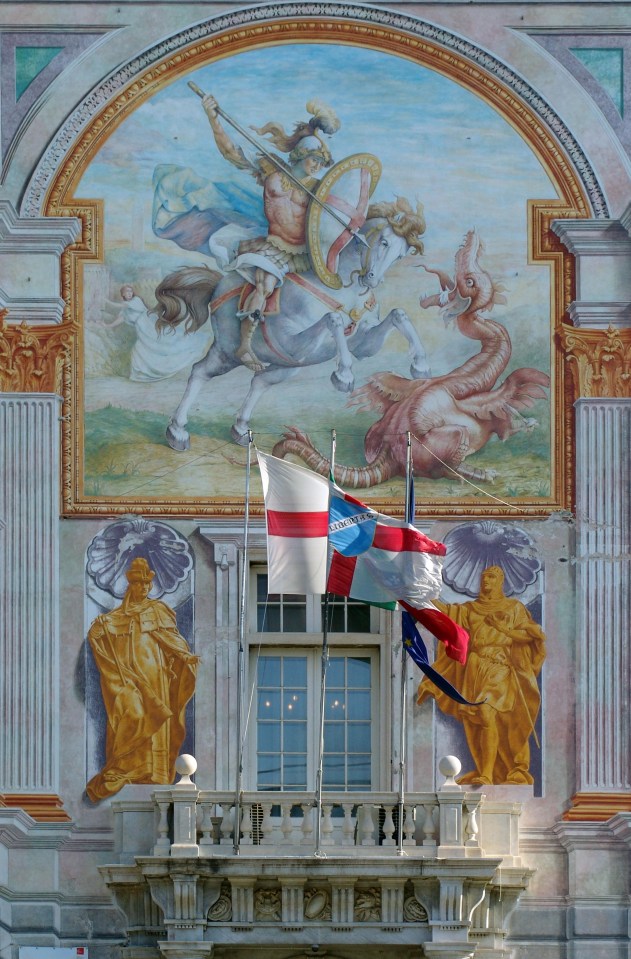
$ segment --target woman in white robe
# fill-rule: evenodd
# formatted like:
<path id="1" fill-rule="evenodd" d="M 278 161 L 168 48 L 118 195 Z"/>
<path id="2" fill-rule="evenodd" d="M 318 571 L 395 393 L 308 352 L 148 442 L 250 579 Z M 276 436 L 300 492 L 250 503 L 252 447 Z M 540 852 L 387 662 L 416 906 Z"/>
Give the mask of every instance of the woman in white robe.
<path id="1" fill-rule="evenodd" d="M 129 284 L 125 284 L 120 291 L 123 302 L 118 316 L 110 323 L 102 323 L 110 329 L 124 323 L 135 328 L 136 340 L 131 353 L 130 377 L 131 381 L 151 381 L 167 378 L 185 369 L 189 368 L 206 353 L 212 340 L 212 330 L 209 324 L 192 333 L 187 333 L 183 325 L 161 333 L 156 330 L 156 315 L 150 312 L 141 297 L 135 294 L 133 287 Z"/>

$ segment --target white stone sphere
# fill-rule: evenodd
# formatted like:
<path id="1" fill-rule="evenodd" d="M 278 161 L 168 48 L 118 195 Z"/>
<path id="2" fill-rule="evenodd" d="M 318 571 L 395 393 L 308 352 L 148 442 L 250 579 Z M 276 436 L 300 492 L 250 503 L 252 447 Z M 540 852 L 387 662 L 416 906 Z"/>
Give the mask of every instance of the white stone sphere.
<path id="1" fill-rule="evenodd" d="M 453 779 L 460 773 L 462 766 L 461 762 L 457 757 L 449 755 L 441 758 L 439 762 L 439 772 L 448 779 Z"/>
<path id="2" fill-rule="evenodd" d="M 182 776 L 190 776 L 194 774 L 198 765 L 196 760 L 191 754 L 183 754 L 178 756 L 175 762 L 175 769 L 178 774 Z"/>

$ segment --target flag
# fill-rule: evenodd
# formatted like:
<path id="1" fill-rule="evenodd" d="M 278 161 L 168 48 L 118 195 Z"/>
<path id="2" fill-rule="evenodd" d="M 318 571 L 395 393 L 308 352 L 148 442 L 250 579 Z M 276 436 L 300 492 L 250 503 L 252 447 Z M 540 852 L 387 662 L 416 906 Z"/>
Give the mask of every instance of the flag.
<path id="1" fill-rule="evenodd" d="M 402 614 L 402 635 L 404 648 L 413 660 L 427 677 L 443 692 L 452 699 L 463 705 L 480 705 L 480 703 L 473 703 L 465 699 L 454 686 L 450 683 L 430 665 L 426 648 L 413 619 L 409 612 L 405 611 Z"/>
<path id="2" fill-rule="evenodd" d="M 328 530 L 329 543 L 335 550 L 345 556 L 356 556 L 369 548 L 372 544 L 376 529 L 378 513 L 335 485 L 331 482 L 330 492 Z"/>
<path id="3" fill-rule="evenodd" d="M 376 605 L 389 605 L 394 608 L 397 601 L 404 601 L 415 607 L 427 603 L 440 592 L 442 585 L 441 571 L 442 563 L 441 557 L 446 551 L 444 545 L 431 540 L 410 524 L 381 514 L 376 514 L 376 528 L 371 546 L 359 555 L 347 556 L 334 551 L 332 556 L 327 585 L 328 591 Z"/>
<path id="4" fill-rule="evenodd" d="M 267 532 L 268 574 L 268 589 L 270 593 L 324 593 L 326 588 L 329 482 L 314 472 L 257 451 L 263 487 Z"/>

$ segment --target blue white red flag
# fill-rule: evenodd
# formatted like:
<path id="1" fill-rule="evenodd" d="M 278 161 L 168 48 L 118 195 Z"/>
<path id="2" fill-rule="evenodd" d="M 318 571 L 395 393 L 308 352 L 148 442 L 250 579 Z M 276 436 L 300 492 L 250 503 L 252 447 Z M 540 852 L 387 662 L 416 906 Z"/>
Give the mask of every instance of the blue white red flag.
<path id="1" fill-rule="evenodd" d="M 459 691 L 430 665 L 426 647 L 411 615 L 406 611 L 402 612 L 402 635 L 404 648 L 413 660 L 430 680 L 448 696 L 457 702 L 464 705 L 478 705 L 481 703 L 473 703 L 465 699 Z"/>

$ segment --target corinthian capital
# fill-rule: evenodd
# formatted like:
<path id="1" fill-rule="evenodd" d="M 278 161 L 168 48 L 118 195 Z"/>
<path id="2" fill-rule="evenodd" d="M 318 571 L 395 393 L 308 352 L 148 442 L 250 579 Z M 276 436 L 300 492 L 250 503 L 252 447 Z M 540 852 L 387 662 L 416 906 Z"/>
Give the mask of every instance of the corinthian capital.
<path id="1" fill-rule="evenodd" d="M 64 363 L 69 360 L 72 340 L 72 334 L 69 328 L 58 326 L 34 327 L 25 323 L 14 325 L 6 324 L 7 309 L 0 309 L 0 392 L 11 393 L 62 393 L 62 374 Z"/>
<path id="2" fill-rule="evenodd" d="M 574 385 L 574 398 L 631 398 L 631 329 L 618 329 L 610 326 L 606 330 L 580 329 L 565 327 L 559 331 L 559 337 Z"/>

